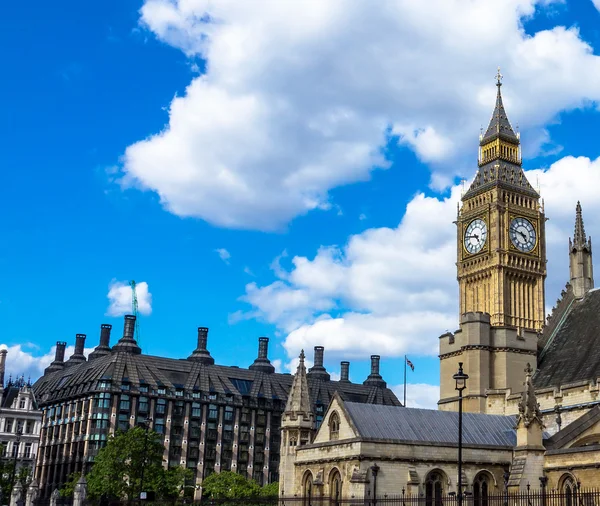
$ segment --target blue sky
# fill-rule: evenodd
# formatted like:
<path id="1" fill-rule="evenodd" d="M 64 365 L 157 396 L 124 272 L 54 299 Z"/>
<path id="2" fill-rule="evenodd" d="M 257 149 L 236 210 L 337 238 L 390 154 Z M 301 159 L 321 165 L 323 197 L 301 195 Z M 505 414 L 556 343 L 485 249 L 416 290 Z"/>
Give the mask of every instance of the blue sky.
<path id="1" fill-rule="evenodd" d="M 57 339 L 73 344 L 76 333 L 86 333 L 89 348 L 97 344 L 100 323 L 113 323 L 113 343 L 122 331 L 122 306 L 110 308 L 109 287 L 134 279 L 147 284 L 151 299 L 142 292 L 141 345 L 147 353 L 185 358 L 195 347 L 197 325 L 210 326 L 209 349 L 219 363 L 246 366 L 255 358 L 259 335 L 271 336 L 270 356 L 284 372 L 302 347 L 324 344 L 327 367 L 336 373 L 341 359 L 351 359 L 351 379 L 361 382 L 368 373 L 368 355 L 381 353 L 384 378 L 394 387 L 402 383 L 402 355 L 408 353 L 416 367 L 409 379 L 411 404 L 433 406 L 438 381 L 437 336 L 456 327 L 455 236 L 453 225 L 461 180 L 475 174 L 479 126 L 487 124 L 494 104 L 496 65 L 503 67 L 505 103 L 510 120 L 520 126 L 530 181 L 541 187 L 549 218 L 549 270 L 546 305 L 550 308 L 568 277 L 565 251 L 577 199 L 582 201 L 588 231 L 600 230 L 595 184 L 600 182 L 597 103 L 600 98 L 600 14 L 591 0 L 545 2 L 511 0 L 501 3 L 436 0 L 427 7 L 388 1 L 375 13 L 367 2 L 241 2 L 107 0 L 100 6 L 75 1 L 7 3 L 0 18 L 3 76 L 0 82 L 4 119 L 0 124 L 2 178 L 0 208 L 4 217 L 0 293 L 1 341 L 11 349 L 9 371 L 35 375 L 47 362 Z"/>

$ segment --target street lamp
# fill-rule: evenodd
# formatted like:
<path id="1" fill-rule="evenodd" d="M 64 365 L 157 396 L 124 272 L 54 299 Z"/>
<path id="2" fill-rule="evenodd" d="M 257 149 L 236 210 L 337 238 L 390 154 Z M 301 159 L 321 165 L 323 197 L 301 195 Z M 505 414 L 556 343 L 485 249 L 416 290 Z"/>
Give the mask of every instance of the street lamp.
<path id="1" fill-rule="evenodd" d="M 22 433 L 22 429 L 18 429 L 16 433 L 15 442 L 13 446 L 13 451 L 14 455 L 13 466 L 11 477 L 10 486 L 10 492 L 11 496 L 13 491 L 16 473 L 17 460 Z"/>
<path id="2" fill-rule="evenodd" d="M 141 470 L 140 483 L 140 488 L 139 492 L 138 499 L 142 500 L 143 485 L 144 477 L 144 473 L 146 461 L 147 444 L 148 440 L 148 434 L 150 426 L 152 422 L 152 418 L 148 416 L 143 423 L 145 427 L 145 435 L 143 451 L 143 457 Z"/>
<path id="3" fill-rule="evenodd" d="M 462 409 L 463 391 L 466 387 L 466 382 L 469 376 L 463 372 L 463 363 L 459 361 L 459 370 L 453 377 L 456 384 L 455 388 L 459 394 L 459 411 L 458 434 L 458 492 L 458 506 L 462 506 L 463 495 L 462 490 Z"/>

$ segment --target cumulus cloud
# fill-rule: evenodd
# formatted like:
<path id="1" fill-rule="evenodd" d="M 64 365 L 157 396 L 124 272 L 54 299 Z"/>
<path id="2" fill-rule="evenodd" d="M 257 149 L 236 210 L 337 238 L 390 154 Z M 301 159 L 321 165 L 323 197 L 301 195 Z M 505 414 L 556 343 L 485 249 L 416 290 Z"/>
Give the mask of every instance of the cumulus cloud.
<path id="1" fill-rule="evenodd" d="M 206 60 L 206 73 L 193 79 L 182 96 L 174 98 L 169 109 L 169 121 L 163 130 L 128 147 L 124 155 L 122 184 L 157 192 L 164 207 L 176 215 L 198 217 L 218 226 L 269 230 L 281 228 L 294 217 L 316 209 L 334 209 L 328 190 L 343 184 L 368 179 L 372 170 L 389 166 L 382 149 L 390 141 L 406 145 L 433 168 L 432 187 L 445 187 L 467 166 L 462 156 L 491 112 L 495 91 L 493 76 L 498 63 L 507 77 L 504 95 L 509 113 L 519 111 L 518 121 L 527 140 L 524 153 L 533 153 L 550 140 L 544 128 L 561 111 L 585 106 L 600 99 L 600 59 L 574 28 L 555 27 L 527 35 L 522 22 L 553 2 L 549 0 L 506 0 L 502 2 L 446 0 L 423 2 L 386 1 L 374 9 L 370 1 L 273 1 L 146 0 L 141 10 L 140 23 L 162 41 L 182 50 L 187 56 Z"/>
<path id="2" fill-rule="evenodd" d="M 229 259 L 231 258 L 231 254 L 230 253 L 227 249 L 223 248 L 217 248 L 219 249 L 215 249 L 215 251 L 219 256 L 222 261 L 227 264 L 229 264 Z"/>
<path id="3" fill-rule="evenodd" d="M 107 297 L 109 300 L 109 306 L 106 312 L 106 316 L 121 316 L 127 314 L 131 314 L 132 310 L 132 289 L 128 281 L 120 281 L 114 280 L 110 283 Z M 152 311 L 152 297 L 147 282 L 140 282 L 136 284 L 136 292 L 138 303 L 138 313 L 145 315 L 149 315 Z"/>
<path id="4" fill-rule="evenodd" d="M 439 393 L 440 387 L 436 385 L 424 384 L 411 384 L 407 384 L 406 401 L 407 407 L 414 408 L 437 409 L 437 403 L 439 399 Z M 404 384 L 390 387 L 402 402 L 404 394 Z"/>
<path id="5" fill-rule="evenodd" d="M 247 316 L 257 317 L 276 325 L 285 336 L 284 346 L 290 358 L 296 356 L 301 348 L 308 349 L 314 345 L 326 346 L 328 355 L 363 358 L 373 351 L 384 356 L 419 355 L 435 356 L 438 352 L 438 336 L 446 330 L 454 330 L 458 325 L 458 309 L 456 271 L 456 229 L 453 223 L 462 188 L 455 185 L 447 198 L 429 197 L 419 193 L 408 204 L 403 218 L 396 228 L 374 228 L 350 237 L 345 245 L 321 247 L 312 259 L 298 256 L 292 258 L 287 270 L 281 264 L 287 257 L 280 258 L 272 265 L 276 281 L 262 287 L 253 282 L 247 285 L 243 300 L 253 305 Z M 547 217 L 547 240 L 549 265 L 547 291 L 550 300 L 557 295 L 568 279 L 568 236 L 572 235 L 576 202 L 581 199 L 587 232 L 592 235 L 600 234 L 600 203 L 595 192 L 600 185 L 600 159 L 565 157 L 546 169 L 527 171 L 527 177 L 535 185 L 538 179 Z"/>
<path id="6" fill-rule="evenodd" d="M 7 349 L 5 380 L 8 380 L 10 374 L 14 379 L 23 375 L 26 379 L 31 378 L 32 382 L 42 375 L 45 368 L 53 361 L 55 356 L 56 346 L 51 347 L 47 352 L 40 350 L 37 346 L 30 343 L 9 346 L 5 344 L 0 344 L 0 349 Z M 65 351 L 65 360 L 69 358 L 74 352 L 74 345 L 69 345 Z M 93 348 L 84 348 L 84 354 L 86 358 Z"/>

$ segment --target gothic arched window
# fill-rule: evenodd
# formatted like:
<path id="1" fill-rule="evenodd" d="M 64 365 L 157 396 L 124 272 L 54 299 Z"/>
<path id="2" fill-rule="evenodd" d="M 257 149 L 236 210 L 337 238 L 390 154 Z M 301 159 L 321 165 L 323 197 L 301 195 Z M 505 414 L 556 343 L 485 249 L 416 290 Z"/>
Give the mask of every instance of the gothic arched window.
<path id="1" fill-rule="evenodd" d="M 490 475 L 486 472 L 480 472 L 475 478 L 473 485 L 473 506 L 488 506 L 488 498 L 489 490 L 491 486 L 491 482 Z"/>
<path id="2" fill-rule="evenodd" d="M 426 500 L 425 502 L 426 506 L 442 506 L 442 496 L 444 493 L 444 477 L 441 471 L 433 471 L 428 474 L 425 483 L 425 492 Z"/>
<path id="3" fill-rule="evenodd" d="M 313 488 L 313 479 L 311 471 L 307 471 L 304 478 L 303 491 L 303 506 L 312 506 Z"/>
<path id="4" fill-rule="evenodd" d="M 338 470 L 336 468 L 331 472 L 329 481 L 330 497 L 330 506 L 338 506 L 341 504 L 342 496 L 342 481 L 341 476 Z"/>
<path id="5" fill-rule="evenodd" d="M 576 493 L 577 491 L 575 481 L 570 475 L 566 475 L 562 480 L 561 489 L 562 494 L 564 494 L 564 506 L 574 506 L 576 503 Z"/>
<path id="6" fill-rule="evenodd" d="M 337 440 L 339 437 L 340 418 L 337 412 L 333 412 L 329 418 L 329 440 Z"/>

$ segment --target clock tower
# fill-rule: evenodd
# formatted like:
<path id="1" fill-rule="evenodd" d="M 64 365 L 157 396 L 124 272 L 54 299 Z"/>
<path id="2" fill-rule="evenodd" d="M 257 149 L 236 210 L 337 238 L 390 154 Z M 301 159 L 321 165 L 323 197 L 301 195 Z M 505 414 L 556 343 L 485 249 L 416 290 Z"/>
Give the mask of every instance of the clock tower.
<path id="1" fill-rule="evenodd" d="M 513 129 L 507 117 L 501 95 L 502 77 L 498 71 L 496 103 L 488 129 L 480 136 L 478 170 L 472 183 L 462 197 L 457 216 L 457 276 L 459 287 L 460 329 L 440 336 L 440 410 L 456 410 L 458 405 L 454 384 L 449 381 L 461 361 L 470 378 L 465 393 L 464 411 L 486 413 L 488 406 L 487 396 L 490 391 L 518 393 L 523 389 L 521 374 L 528 363 L 536 364 L 538 334 L 545 322 L 544 285 L 546 274 L 545 217 L 539 195 L 527 179 L 522 168 L 520 137 Z"/>
<path id="2" fill-rule="evenodd" d="M 463 196 L 457 219 L 458 248 L 457 269 L 459 288 L 460 315 L 471 312 L 484 312 L 490 315 L 492 326 L 506 326 L 537 331 L 541 330 L 545 321 L 544 282 L 546 275 L 545 220 L 539 196 L 526 178 L 521 165 L 520 136 L 513 131 L 504 108 L 501 93 L 501 76 L 498 72 L 496 105 L 489 125 L 485 133 L 480 136 L 479 157 L 479 169 L 472 184 Z"/>

